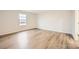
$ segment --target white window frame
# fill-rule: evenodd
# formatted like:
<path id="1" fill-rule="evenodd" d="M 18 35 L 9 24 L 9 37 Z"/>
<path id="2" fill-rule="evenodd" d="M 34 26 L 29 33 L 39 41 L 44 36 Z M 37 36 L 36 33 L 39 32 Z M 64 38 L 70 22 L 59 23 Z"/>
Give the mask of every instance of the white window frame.
<path id="1" fill-rule="evenodd" d="M 25 25 L 26 25 L 27 21 L 27 17 L 26 14 L 19 14 L 19 24 L 20 26 Z"/>

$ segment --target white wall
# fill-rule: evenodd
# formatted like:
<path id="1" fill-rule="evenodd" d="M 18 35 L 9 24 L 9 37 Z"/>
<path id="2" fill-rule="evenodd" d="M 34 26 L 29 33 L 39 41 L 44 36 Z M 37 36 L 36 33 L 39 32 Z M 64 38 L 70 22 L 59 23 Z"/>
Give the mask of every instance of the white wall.
<path id="1" fill-rule="evenodd" d="M 66 10 L 62 11 L 64 10 L 58 11 L 46 12 L 42 13 L 44 12 L 37 14 L 39 15 L 37 15 L 33 13 L 26 12 L 20 11 L 16 10 L 18 11 L 0 11 L 0 35 L 2 35 L 15 32 L 29 29 L 33 28 L 37 28 L 38 26 L 38 28 L 48 30 L 60 32 L 69 33 L 73 35 L 75 38 L 75 25 L 76 27 L 75 22 L 75 11 L 64 11 Z M 18 20 L 19 16 L 18 18 L 19 13 L 23 13 L 27 15 L 28 16 L 27 19 L 28 19 L 27 24 L 26 26 L 19 26 L 19 21 Z"/>
<path id="2" fill-rule="evenodd" d="M 16 10 L 18 11 L 13 10 L 15 11 L 9 11 L 11 10 L 7 11 L 0 11 L 0 35 L 1 35 L 7 34 L 15 32 L 29 29 L 38 27 L 35 25 L 37 25 L 36 22 L 36 15 L 31 13 L 28 13 L 20 11 Z M 19 26 L 19 13 L 22 13 L 27 15 L 27 25 L 23 26 Z"/>
<path id="3" fill-rule="evenodd" d="M 73 12 L 75 11 L 70 11 L 66 10 L 68 11 L 63 10 L 65 11 L 62 10 L 60 11 L 53 11 L 50 13 L 51 12 L 45 13 L 40 13 L 38 16 L 38 28 L 42 29 L 55 31 L 60 32 L 68 33 L 72 34 L 72 33 L 73 25 L 72 27 L 73 21 L 71 20 L 75 17 L 73 17 Z"/>
<path id="4" fill-rule="evenodd" d="M 74 24 L 74 28 L 72 29 L 74 29 L 73 34 L 75 39 L 78 40 L 79 40 L 78 37 L 78 29 L 79 31 L 78 26 L 79 28 L 78 24 L 79 16 L 79 11 L 77 9 L 75 12 L 75 19 L 73 23 Z"/>
<path id="5" fill-rule="evenodd" d="M 75 36 L 75 21 L 76 19 L 75 18 L 76 14 L 75 16 L 75 11 L 73 11 L 72 13 L 72 17 L 71 24 L 72 22 L 71 29 L 72 33 L 71 34 L 73 35 L 74 39 L 76 39 Z"/>
<path id="6" fill-rule="evenodd" d="M 78 11 L 78 35 L 79 33 L 79 9 Z"/>

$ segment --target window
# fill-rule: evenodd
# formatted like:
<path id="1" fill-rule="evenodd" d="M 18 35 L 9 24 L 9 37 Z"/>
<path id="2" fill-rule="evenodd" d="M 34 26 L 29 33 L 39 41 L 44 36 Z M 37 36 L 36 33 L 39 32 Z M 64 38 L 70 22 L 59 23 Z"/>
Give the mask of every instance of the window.
<path id="1" fill-rule="evenodd" d="M 19 14 L 19 25 L 26 25 L 26 15 L 24 14 Z"/>

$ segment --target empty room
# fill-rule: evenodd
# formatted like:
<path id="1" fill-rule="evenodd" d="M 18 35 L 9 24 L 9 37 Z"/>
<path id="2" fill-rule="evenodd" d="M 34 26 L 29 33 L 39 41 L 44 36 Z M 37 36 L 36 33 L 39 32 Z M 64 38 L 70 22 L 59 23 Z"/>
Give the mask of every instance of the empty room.
<path id="1" fill-rule="evenodd" d="M 79 47 L 79 11 L 77 10 L 0 10 L 0 49 L 78 49 Z"/>

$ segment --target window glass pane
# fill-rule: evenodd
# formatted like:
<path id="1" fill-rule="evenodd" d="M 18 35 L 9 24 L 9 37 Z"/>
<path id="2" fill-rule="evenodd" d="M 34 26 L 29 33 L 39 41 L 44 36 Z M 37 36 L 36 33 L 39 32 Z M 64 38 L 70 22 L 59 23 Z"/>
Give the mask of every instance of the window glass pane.
<path id="1" fill-rule="evenodd" d="M 26 25 L 26 15 L 24 14 L 19 14 L 19 19 L 20 25 Z"/>

